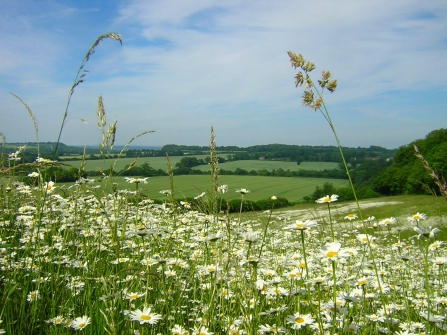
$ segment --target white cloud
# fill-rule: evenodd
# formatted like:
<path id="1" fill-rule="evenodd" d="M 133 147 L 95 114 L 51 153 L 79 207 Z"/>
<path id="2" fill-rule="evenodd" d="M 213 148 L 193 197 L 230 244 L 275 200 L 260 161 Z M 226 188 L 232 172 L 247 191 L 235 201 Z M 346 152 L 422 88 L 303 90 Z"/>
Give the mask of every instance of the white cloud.
<path id="1" fill-rule="evenodd" d="M 93 33 L 94 18 L 112 30 L 123 33 L 123 46 L 109 42 L 102 42 L 86 67 L 91 71 L 75 93 L 70 115 L 87 118 L 94 125 L 96 98 L 102 93 L 110 120 L 118 118 L 118 128 L 124 142 L 138 131 L 153 129 L 158 133 L 149 135 L 153 144 L 177 143 L 200 144 L 208 140 L 210 125 L 222 130 L 221 144 L 247 145 L 265 143 L 333 144 L 321 116 L 301 107 L 300 97 L 303 90 L 294 88 L 293 78 L 296 72 L 290 67 L 286 52 L 290 50 L 302 54 L 316 64 L 315 79 L 322 70 L 330 70 L 340 83 L 336 93 L 327 96 L 327 102 L 342 130 L 349 131 L 343 136 L 349 146 L 378 144 L 393 147 L 407 143 L 438 127 L 440 123 L 427 119 L 416 135 L 407 129 L 415 127 L 411 120 L 418 120 L 418 110 L 409 108 L 407 101 L 410 92 L 428 92 L 435 89 L 446 90 L 447 82 L 444 72 L 447 49 L 447 6 L 441 0 L 422 3 L 418 1 L 260 1 L 131 1 L 124 3 L 109 2 L 107 6 L 116 6 L 116 11 L 102 8 L 69 8 L 56 3 L 53 12 L 74 17 L 82 12 Z M 59 21 L 55 24 L 55 15 L 28 22 L 29 14 L 13 19 L 4 13 L 8 23 L 0 25 L 1 31 L 8 31 L 21 20 L 28 23 L 5 39 L 6 51 L 0 55 L 0 70 L 8 79 L 0 81 L 1 87 L 10 86 L 23 90 L 33 103 L 53 116 L 61 110 L 51 105 L 56 94 L 66 96 L 75 74 L 77 63 L 73 64 L 74 52 L 80 55 L 78 63 L 97 35 L 73 38 L 73 29 Z M 436 116 L 447 104 L 445 100 L 427 99 L 426 105 Z M 378 127 L 370 135 L 349 125 L 353 119 L 362 124 L 370 124 Z M 70 142 L 77 140 L 76 133 L 82 125 L 69 125 L 63 140 Z M 83 137 L 88 143 L 97 141 L 93 125 Z M 65 34 L 51 30 L 44 20 L 72 37 L 67 41 L 62 40 Z M 86 40 L 92 41 L 84 46 L 80 53 L 79 46 Z M 43 17 L 45 13 L 37 11 L 34 17 Z M 24 41 L 31 46 L 27 47 L 14 41 Z M 387 104 L 379 102 L 386 95 Z M 4 116 L 4 106 L 0 111 L 0 118 Z M 29 31 L 40 32 L 31 37 Z M 396 130 L 398 122 L 404 129 Z M 52 130 L 42 127 L 46 134 Z M 64 63 L 64 56 L 72 63 Z M 42 49 L 50 51 L 48 56 Z"/>

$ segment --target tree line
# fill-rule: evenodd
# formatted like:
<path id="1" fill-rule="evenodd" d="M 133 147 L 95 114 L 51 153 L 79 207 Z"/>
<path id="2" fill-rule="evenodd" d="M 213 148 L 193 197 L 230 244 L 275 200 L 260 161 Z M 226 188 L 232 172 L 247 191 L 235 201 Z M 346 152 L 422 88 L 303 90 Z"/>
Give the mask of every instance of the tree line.
<path id="1" fill-rule="evenodd" d="M 390 150 L 381 147 L 373 146 L 369 148 L 345 148 L 345 157 L 350 161 L 350 173 L 353 181 L 360 194 L 359 198 L 386 195 L 439 193 L 439 189 L 421 162 L 415 155 L 414 145 L 418 147 L 419 151 L 437 174 L 441 180 L 445 182 L 444 178 L 447 173 L 447 130 L 443 128 L 431 132 L 423 139 L 419 139 L 397 149 L 392 157 Z M 247 151 L 228 154 L 226 158 L 219 156 L 218 159 L 220 164 L 234 160 L 259 159 L 262 152 L 263 159 L 279 159 L 290 160 L 296 153 L 309 160 L 316 159 L 323 161 L 337 161 L 335 157 L 336 153 L 335 147 L 313 146 L 299 146 L 276 144 L 265 145 L 242 148 Z M 239 168 L 235 170 L 228 170 L 221 166 L 220 174 L 237 175 L 330 178 L 347 178 L 344 168 L 320 171 L 308 170 L 289 171 L 280 168 L 271 170 L 247 170 Z M 174 175 L 191 174 L 209 174 L 209 171 L 203 171 L 194 167 L 210 163 L 210 157 L 200 158 L 185 155 L 173 169 Z M 167 175 L 166 171 L 152 168 L 149 163 L 145 162 L 140 166 L 127 166 L 119 171 L 111 171 L 113 175 L 150 177 Z M 61 182 L 78 180 L 80 176 L 77 168 L 58 168 L 52 167 L 48 177 Z M 350 190 L 334 190 L 329 183 L 316 188 L 315 192 L 306 199 L 310 201 L 330 193 L 346 193 L 345 200 L 349 197 Z M 169 145 L 160 149 L 184 154 L 187 150 L 192 151 L 198 151 L 207 149 L 207 147 L 201 147 Z M 93 177 L 102 173 L 95 171 L 82 171 L 82 177 Z M 22 157 L 34 162 L 36 156 L 31 152 L 24 152 Z M 237 147 L 218 147 L 221 151 L 241 149 Z M 45 144 L 46 152 L 50 152 L 54 144 L 49 142 Z M 60 144 L 61 150 L 71 150 L 64 145 Z M 159 150 L 146 151 L 152 155 Z M 134 153 L 138 151 L 129 151 Z"/>
<path id="2" fill-rule="evenodd" d="M 447 184 L 445 178 L 447 174 L 447 129 L 442 128 L 431 132 L 423 139 L 419 139 L 399 148 L 394 156 L 394 160 L 388 160 L 380 159 L 372 161 L 368 161 L 356 167 L 350 171 L 352 179 L 356 189 L 359 199 L 381 196 L 411 194 L 432 194 L 441 195 L 439 188 L 430 174 L 425 168 L 421 160 L 415 154 L 415 145 L 423 156 L 439 179 L 444 183 L 444 188 L 447 189 Z M 331 183 L 327 183 L 322 186 L 317 187 L 312 195 L 305 198 L 305 201 L 313 201 L 328 194 L 338 194 L 342 199 L 349 200 L 353 200 L 353 195 L 350 188 L 336 189 Z"/>

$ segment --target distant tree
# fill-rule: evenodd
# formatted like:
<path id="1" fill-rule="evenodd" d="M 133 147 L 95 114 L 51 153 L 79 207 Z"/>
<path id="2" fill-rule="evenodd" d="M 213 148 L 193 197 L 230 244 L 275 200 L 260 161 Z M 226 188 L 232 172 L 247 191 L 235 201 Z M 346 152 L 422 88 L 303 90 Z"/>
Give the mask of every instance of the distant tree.
<path id="1" fill-rule="evenodd" d="M 142 164 L 140 168 L 141 170 L 142 176 L 147 177 L 155 175 L 155 170 L 150 166 L 148 162 L 146 162 Z"/>
<path id="2" fill-rule="evenodd" d="M 183 157 L 176 165 L 176 167 L 181 168 L 185 167 L 187 168 L 191 168 L 196 166 L 201 165 L 197 157 Z"/>
<path id="3" fill-rule="evenodd" d="M 405 146 L 400 147 L 394 157 L 393 163 L 379 174 L 372 182 L 374 190 L 384 195 L 411 194 L 422 194 L 427 192 L 427 188 L 435 191 L 438 189 L 433 180 L 423 166 L 422 162 L 415 156 L 414 145 L 418 147 L 420 152 L 428 163 L 434 168 L 440 177 L 447 176 L 447 165 L 446 161 L 447 149 L 447 129 L 439 129 L 431 132 L 423 139 L 417 140 Z"/>

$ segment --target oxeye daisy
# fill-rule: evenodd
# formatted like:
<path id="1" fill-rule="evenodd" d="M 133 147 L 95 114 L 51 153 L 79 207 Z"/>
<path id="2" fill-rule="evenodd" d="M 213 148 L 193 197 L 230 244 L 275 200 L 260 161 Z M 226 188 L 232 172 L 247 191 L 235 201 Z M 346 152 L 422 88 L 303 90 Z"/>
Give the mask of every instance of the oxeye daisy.
<path id="1" fill-rule="evenodd" d="M 73 329 L 77 330 L 81 330 L 85 328 L 89 323 L 90 325 L 90 317 L 86 316 L 81 316 L 83 317 L 77 317 L 76 319 L 72 320 L 70 325 Z"/>
<path id="2" fill-rule="evenodd" d="M 437 228 L 433 228 L 433 230 L 431 227 L 427 228 L 419 227 L 414 227 L 413 230 L 418 233 L 418 234 L 417 238 L 420 239 L 421 237 L 430 238 L 434 238 L 436 234 L 442 231 Z"/>
<path id="3" fill-rule="evenodd" d="M 60 325 L 64 323 L 64 317 L 59 315 L 60 316 L 57 316 L 47 321 L 55 325 Z"/>
<path id="4" fill-rule="evenodd" d="M 237 190 L 236 191 L 236 192 L 242 194 L 242 195 L 250 193 L 250 191 L 244 188 Z"/>
<path id="5" fill-rule="evenodd" d="M 435 257 L 435 258 L 431 260 L 434 264 L 439 266 L 447 264 L 447 257 Z"/>
<path id="6" fill-rule="evenodd" d="M 345 250 L 341 248 L 341 244 L 338 242 L 330 242 L 332 243 L 327 243 L 324 247 L 320 249 L 320 257 L 323 258 L 334 261 L 338 260 L 341 257 L 349 257 L 350 255 Z"/>
<path id="7" fill-rule="evenodd" d="M 28 302 L 32 302 L 39 299 L 40 297 L 40 295 L 39 290 L 37 290 L 30 292 L 27 296 L 27 300 Z"/>
<path id="8" fill-rule="evenodd" d="M 144 178 L 133 178 L 125 177 L 126 182 L 131 183 L 135 183 L 137 184 L 142 183 L 146 184 L 148 183 L 147 181 L 148 177 Z"/>
<path id="9" fill-rule="evenodd" d="M 300 220 L 296 220 L 296 222 L 283 228 L 285 230 L 306 230 L 311 228 L 318 225 L 316 221 L 308 220 L 307 220 L 304 222 Z"/>
<path id="10" fill-rule="evenodd" d="M 225 185 L 221 185 L 217 188 L 217 192 L 220 193 L 225 194 L 228 190 L 228 185 L 224 184 Z"/>
<path id="11" fill-rule="evenodd" d="M 185 208 L 190 209 L 191 207 L 190 203 L 186 201 L 180 201 L 180 204 L 185 207 Z"/>
<path id="12" fill-rule="evenodd" d="M 44 190 L 48 193 L 52 193 L 55 189 L 56 187 L 53 185 L 56 184 L 52 181 L 48 181 L 50 182 L 45 182 L 43 188 L 44 186 Z"/>
<path id="13" fill-rule="evenodd" d="M 305 326 L 311 324 L 315 321 L 311 316 L 310 314 L 301 314 L 298 312 L 293 315 L 289 315 L 287 318 L 287 323 L 290 324 L 292 329 L 296 330 L 300 329 Z"/>
<path id="14" fill-rule="evenodd" d="M 418 224 L 419 222 L 420 221 L 426 219 L 426 214 L 420 213 L 418 212 L 412 216 L 407 218 L 410 222 Z"/>
<path id="15" fill-rule="evenodd" d="M 376 240 L 376 238 L 375 237 L 367 234 L 360 234 L 356 235 L 357 240 L 364 244 L 366 244 L 369 242 L 367 241 L 372 242 Z"/>
<path id="16" fill-rule="evenodd" d="M 174 335 L 185 335 L 189 334 L 189 331 L 188 331 L 184 328 L 181 326 L 177 324 L 176 323 L 172 329 L 171 328 L 171 333 Z"/>
<path id="17" fill-rule="evenodd" d="M 138 309 L 129 313 L 129 315 L 132 321 L 137 321 L 141 324 L 149 323 L 150 324 L 155 324 L 160 320 L 162 319 L 162 316 L 158 314 L 151 312 L 151 307 L 144 307 L 142 311 Z"/>
<path id="18" fill-rule="evenodd" d="M 335 194 L 333 194 L 330 196 L 328 195 L 317 200 L 316 199 L 316 203 L 329 203 L 337 201 L 339 196 Z"/>
<path id="19" fill-rule="evenodd" d="M 396 218 L 392 217 L 388 218 L 387 218 L 380 221 L 379 224 L 381 226 L 388 226 L 396 223 L 397 222 Z"/>
<path id="20" fill-rule="evenodd" d="M 429 245 L 429 249 L 431 250 L 435 250 L 441 248 L 439 247 L 443 246 L 444 243 L 441 241 L 437 241 L 433 242 L 433 243 Z"/>
<path id="21" fill-rule="evenodd" d="M 379 322 L 377 321 L 384 322 L 386 320 L 385 317 L 377 315 L 378 314 L 369 314 L 371 315 L 366 315 L 366 316 L 370 321 L 375 322 Z"/>
<path id="22" fill-rule="evenodd" d="M 343 218 L 346 219 L 350 221 L 351 221 L 358 218 L 358 216 L 352 213 L 349 213 L 348 215 Z"/>
<path id="23" fill-rule="evenodd" d="M 145 293 L 126 292 L 125 291 L 124 297 L 129 300 L 132 301 L 141 297 L 145 295 Z"/>

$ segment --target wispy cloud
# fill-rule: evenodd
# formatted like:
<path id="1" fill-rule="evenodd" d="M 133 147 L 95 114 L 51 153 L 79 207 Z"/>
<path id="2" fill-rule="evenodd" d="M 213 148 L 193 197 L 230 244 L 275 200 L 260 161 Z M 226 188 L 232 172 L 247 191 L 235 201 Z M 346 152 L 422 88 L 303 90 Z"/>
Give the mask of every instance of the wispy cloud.
<path id="1" fill-rule="evenodd" d="M 96 3 L 90 7 L 68 7 L 58 2 L 31 11 L 16 5 L 3 12 L 0 27 L 5 52 L 0 53 L 1 99 L 7 102 L 0 109 L 0 123 L 13 127 L 18 121 L 6 113 L 18 109 L 4 91 L 15 89 L 22 93 L 50 119 L 48 127 L 43 126 L 41 137 L 53 140 L 51 130 L 57 126 L 56 118 L 76 72 L 76 67 L 95 38 L 106 31 L 119 31 L 123 37 L 123 47 L 104 41 L 87 66 L 91 72 L 75 94 L 71 111 L 73 116 L 87 118 L 91 126 L 72 123 L 62 139 L 69 143 L 76 143 L 79 131 L 84 132 L 84 144 L 97 142 L 94 117 L 98 94 L 103 94 L 109 119 L 118 118 L 118 140 L 124 142 L 137 132 L 147 129 L 157 130 L 144 143 L 161 145 L 167 143 L 207 144 L 210 125 L 214 126 L 221 145 L 249 145 L 263 143 L 334 144 L 321 116 L 301 106 L 300 97 L 303 91 L 294 87 L 294 72 L 288 63 L 287 50 L 301 53 L 317 65 L 316 76 L 323 70 L 330 70 L 339 82 L 338 91 L 327 98 L 345 145 L 379 145 L 394 147 L 408 143 L 439 127 L 442 122 L 434 120 L 447 105 L 445 72 L 447 51 L 447 6 L 441 0 L 422 3 L 418 1 L 254 1 L 139 1 Z M 421 120 L 419 109 L 409 102 L 414 95 L 428 114 Z M 11 140 L 26 136 L 26 132 L 8 132 L 2 129 Z M 80 20 L 83 24 L 81 37 L 70 24 Z M 421 122 L 416 130 L 414 120 Z"/>

